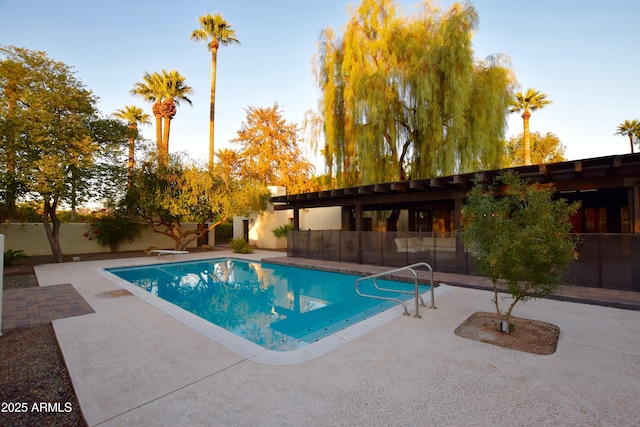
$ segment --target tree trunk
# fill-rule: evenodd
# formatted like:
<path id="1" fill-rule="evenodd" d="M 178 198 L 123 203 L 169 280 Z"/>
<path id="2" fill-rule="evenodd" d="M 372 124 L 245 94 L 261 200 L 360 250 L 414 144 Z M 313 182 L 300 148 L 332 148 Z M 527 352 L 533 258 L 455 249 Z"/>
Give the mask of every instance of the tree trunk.
<path id="1" fill-rule="evenodd" d="M 165 166 L 167 165 L 162 163 L 161 155 L 162 151 L 163 132 L 162 125 L 162 102 L 159 100 L 154 103 L 152 110 L 155 118 L 156 126 L 156 142 L 158 166 Z"/>
<path id="2" fill-rule="evenodd" d="M 186 248 L 192 241 L 197 239 L 199 235 L 195 234 L 193 234 L 188 236 L 184 236 L 181 240 L 176 242 L 176 245 L 175 250 L 183 251 L 187 249 Z"/>
<path id="3" fill-rule="evenodd" d="M 531 165 L 530 144 L 529 120 L 531 115 L 529 111 L 525 111 L 522 116 L 524 123 L 523 143 L 524 153 L 524 165 Z"/>
<path id="4" fill-rule="evenodd" d="M 138 133 L 137 125 L 134 123 L 130 123 L 129 128 L 131 135 L 129 138 L 128 153 L 128 175 L 127 188 L 130 188 L 132 179 L 135 160 L 135 137 Z"/>
<path id="5" fill-rule="evenodd" d="M 494 293 L 494 297 L 493 301 L 495 305 L 496 311 L 496 313 L 500 316 L 503 314 L 500 312 L 499 303 L 499 297 L 497 283 L 496 281 L 492 281 L 492 288 Z"/>
<path id="6" fill-rule="evenodd" d="M 75 168 L 71 168 L 71 208 L 70 221 L 75 222 L 77 215 L 77 183 L 76 172 Z"/>
<path id="7" fill-rule="evenodd" d="M 629 133 L 629 136 L 631 148 L 631 154 L 634 154 L 633 139 L 633 134 L 631 133 Z"/>
<path id="8" fill-rule="evenodd" d="M 391 214 L 387 220 L 387 231 L 391 231 L 395 232 L 399 230 L 397 230 L 397 226 L 398 220 L 402 211 L 399 209 L 394 209 Z"/>
<path id="9" fill-rule="evenodd" d="M 135 142 L 135 138 L 129 138 L 128 157 L 128 173 L 127 188 L 130 188 L 131 186 L 132 179 L 133 175 L 134 164 Z"/>
<path id="10" fill-rule="evenodd" d="M 209 135 L 209 169 L 212 170 L 214 162 L 214 132 L 215 110 L 215 103 L 216 81 L 217 57 L 217 49 L 212 47 L 211 51 L 212 55 L 211 68 L 211 81 L 210 104 L 210 112 Z"/>
<path id="11" fill-rule="evenodd" d="M 59 240 L 60 226 L 60 222 L 56 214 L 57 204 L 57 200 L 50 201 L 52 200 L 44 199 L 44 208 L 43 223 L 47 238 L 51 246 L 54 262 L 59 263 L 63 263 L 63 256 Z M 51 220 L 51 223 L 48 221 Z"/>
<path id="12" fill-rule="evenodd" d="M 164 121 L 164 134 L 162 146 L 162 161 L 164 166 L 168 166 L 169 156 L 168 150 L 169 142 L 170 130 L 171 122 L 171 118 L 166 118 L 165 116 Z"/>
<path id="13" fill-rule="evenodd" d="M 18 185 L 16 173 L 17 169 L 16 160 L 16 154 L 15 150 L 18 144 L 15 128 L 13 121 L 13 113 L 15 102 L 8 96 L 9 100 L 7 106 L 7 111 L 5 124 L 6 128 L 7 143 L 5 148 L 6 156 L 6 177 L 7 181 L 6 185 L 5 204 L 10 212 L 14 212 L 16 207 L 17 191 Z"/>
<path id="14" fill-rule="evenodd" d="M 18 183 L 16 173 L 17 168 L 14 156 L 14 154 L 11 150 L 7 150 L 6 177 L 7 181 L 6 185 L 5 200 L 6 207 L 8 208 L 9 212 L 15 212 L 16 208 L 17 195 L 18 191 Z"/>

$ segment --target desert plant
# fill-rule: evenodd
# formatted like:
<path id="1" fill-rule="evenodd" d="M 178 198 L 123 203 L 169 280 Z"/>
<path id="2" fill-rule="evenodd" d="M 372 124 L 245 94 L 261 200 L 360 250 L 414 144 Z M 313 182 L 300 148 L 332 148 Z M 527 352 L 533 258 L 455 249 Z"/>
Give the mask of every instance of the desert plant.
<path id="1" fill-rule="evenodd" d="M 555 190 L 550 185 L 532 184 L 512 173 L 503 173 L 497 177 L 493 185 L 485 186 L 479 183 L 472 188 L 463 207 L 463 227 L 462 236 L 480 272 L 489 276 L 493 283 L 496 312 L 504 318 L 503 326 L 508 333 L 508 326 L 513 308 L 519 302 L 552 294 L 565 283 L 564 271 L 577 256 L 576 248 L 577 238 L 569 233 L 571 227 L 570 216 L 578 210 L 580 204 L 576 202 L 569 204 L 565 199 L 554 199 Z M 507 292 L 511 294 L 512 301 L 506 312 L 502 313 L 499 306 L 498 281 L 505 282 Z"/>
<path id="2" fill-rule="evenodd" d="M 28 255 L 24 254 L 24 250 L 19 250 L 7 249 L 4 253 L 4 264 L 3 262 L 4 267 L 10 267 L 14 261 L 20 260 L 23 259 L 27 259 L 31 258 Z"/>
<path id="3" fill-rule="evenodd" d="M 90 230 L 83 235 L 90 240 L 95 239 L 100 245 L 109 247 L 112 252 L 116 252 L 121 243 L 126 242 L 133 242 L 140 236 L 142 225 L 130 218 L 116 213 L 117 214 L 109 214 L 93 218 L 90 223 Z"/>
<path id="4" fill-rule="evenodd" d="M 280 239 L 280 238 L 284 238 L 286 239 L 288 235 L 288 232 L 292 230 L 293 228 L 290 224 L 287 224 L 280 226 L 272 230 L 273 235 L 277 238 Z"/>
<path id="5" fill-rule="evenodd" d="M 230 240 L 230 245 L 234 253 L 239 253 L 246 254 L 253 253 L 253 251 L 246 240 L 239 238 L 234 238 Z"/>

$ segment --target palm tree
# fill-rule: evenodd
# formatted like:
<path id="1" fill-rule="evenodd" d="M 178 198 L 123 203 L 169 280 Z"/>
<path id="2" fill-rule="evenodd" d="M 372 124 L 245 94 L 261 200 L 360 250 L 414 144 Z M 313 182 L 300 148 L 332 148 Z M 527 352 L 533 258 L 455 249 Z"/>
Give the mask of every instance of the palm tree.
<path id="1" fill-rule="evenodd" d="M 127 105 L 123 109 L 119 109 L 113 114 L 116 118 L 127 121 L 129 130 L 128 135 L 129 140 L 128 161 L 128 185 L 130 185 L 133 172 L 135 148 L 135 141 L 138 136 L 138 124 L 151 124 L 150 117 L 148 114 L 144 113 L 143 109 L 133 105 Z"/>
<path id="2" fill-rule="evenodd" d="M 189 86 L 185 84 L 185 77 L 175 70 L 167 71 L 162 69 L 162 77 L 164 85 L 164 98 L 162 101 L 161 113 L 164 120 L 163 129 L 163 156 L 168 159 L 168 154 L 169 140 L 171 121 L 177 112 L 177 108 L 182 100 L 192 106 L 192 102 L 187 95 L 193 94 L 193 89 Z"/>
<path id="3" fill-rule="evenodd" d="M 524 136 L 523 140 L 524 150 L 524 165 L 531 165 L 529 119 L 532 111 L 543 108 L 553 101 L 547 100 L 547 95 L 530 87 L 525 94 L 518 92 L 515 95 L 515 99 L 509 109 L 510 112 L 518 112 L 523 111 L 522 117 L 524 122 Z"/>
<path id="4" fill-rule="evenodd" d="M 212 168 L 214 160 L 214 129 L 215 107 L 216 72 L 217 66 L 217 53 L 220 45 L 228 45 L 234 43 L 240 43 L 236 37 L 235 30 L 232 29 L 230 24 L 225 21 L 221 14 L 218 13 L 212 16 L 208 13 L 199 17 L 200 28 L 193 31 L 191 35 L 191 40 L 198 41 L 206 41 L 211 40 L 208 44 L 208 48 L 212 55 L 211 64 L 211 82 L 210 105 L 209 144 L 209 168 Z"/>
<path id="5" fill-rule="evenodd" d="M 143 76 L 142 82 L 136 82 L 133 89 L 129 92 L 133 95 L 141 96 L 144 100 L 153 104 L 152 110 L 155 118 L 156 130 L 156 140 L 158 160 L 159 166 L 163 161 L 160 155 L 164 152 L 162 138 L 163 134 L 162 129 L 162 102 L 166 87 L 162 75 L 156 72 L 152 73 L 145 72 Z"/>
<path id="6" fill-rule="evenodd" d="M 634 142 L 634 138 L 640 141 L 640 121 L 636 120 L 625 120 L 625 122 L 617 126 L 617 132 L 613 135 L 627 136 L 629 137 L 631 149 L 631 153 L 634 154 L 634 148 L 633 146 Z"/>

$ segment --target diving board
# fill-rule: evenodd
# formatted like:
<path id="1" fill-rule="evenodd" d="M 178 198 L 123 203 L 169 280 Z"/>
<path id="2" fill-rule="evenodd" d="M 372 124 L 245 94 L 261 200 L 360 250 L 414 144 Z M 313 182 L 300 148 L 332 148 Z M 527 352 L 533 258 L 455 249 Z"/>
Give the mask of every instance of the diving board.
<path id="1" fill-rule="evenodd" d="M 182 254 L 187 254 L 190 252 L 186 251 L 170 250 L 152 249 L 154 250 L 149 250 L 147 254 L 148 256 L 152 254 L 157 254 L 158 258 L 159 258 L 163 255 L 172 255 L 174 259 L 176 254 L 177 255 Z"/>

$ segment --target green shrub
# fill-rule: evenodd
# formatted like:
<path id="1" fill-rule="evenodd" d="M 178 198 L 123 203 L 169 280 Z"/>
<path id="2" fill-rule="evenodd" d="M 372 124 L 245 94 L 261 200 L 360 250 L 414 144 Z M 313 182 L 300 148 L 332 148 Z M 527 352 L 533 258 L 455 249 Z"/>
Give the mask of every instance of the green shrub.
<path id="1" fill-rule="evenodd" d="M 95 213 L 91 212 L 84 210 L 79 210 L 74 213 L 70 210 L 60 210 L 57 214 L 58 218 L 61 223 L 74 223 L 91 222 L 95 217 Z"/>
<path id="2" fill-rule="evenodd" d="M 128 217 L 117 214 L 107 214 L 107 215 L 96 217 L 91 220 L 89 231 L 83 235 L 90 240 L 95 239 L 100 245 L 109 247 L 112 252 L 116 251 L 121 243 L 126 242 L 130 243 L 136 240 L 141 234 L 142 225 Z"/>
<path id="3" fill-rule="evenodd" d="M 234 253 L 239 253 L 246 254 L 253 253 L 253 250 L 245 240 L 240 238 L 234 238 L 230 240 L 230 244 Z"/>
<path id="4" fill-rule="evenodd" d="M 20 260 L 23 259 L 27 259 L 31 258 L 28 255 L 24 254 L 24 250 L 19 250 L 7 249 L 4 253 L 4 267 L 10 267 L 14 261 Z"/>
<path id="5" fill-rule="evenodd" d="M 233 234 L 233 222 L 226 222 L 220 224 L 215 227 L 215 240 L 216 244 L 221 243 L 228 243 L 231 241 Z"/>
<path id="6" fill-rule="evenodd" d="M 3 222 L 36 223 L 42 222 L 43 218 L 41 210 L 35 203 L 24 203 L 17 206 L 13 210 L 9 210 L 5 205 L 0 205 L 0 221 Z"/>

